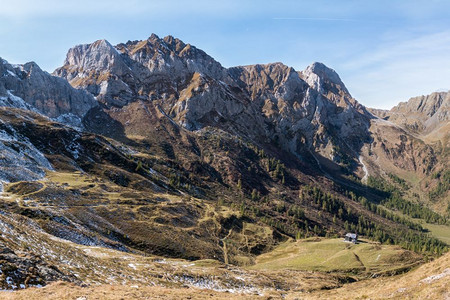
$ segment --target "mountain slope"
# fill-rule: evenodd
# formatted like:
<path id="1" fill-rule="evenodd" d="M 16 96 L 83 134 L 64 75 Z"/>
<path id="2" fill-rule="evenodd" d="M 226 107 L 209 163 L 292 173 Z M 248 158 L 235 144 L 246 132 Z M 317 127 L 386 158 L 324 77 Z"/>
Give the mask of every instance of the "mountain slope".
<path id="1" fill-rule="evenodd" d="M 348 184 L 342 176 L 356 175 L 366 183 L 368 176 L 381 176 L 387 178 L 386 170 L 403 178 L 413 178 L 412 183 L 439 171 L 449 158 L 440 154 L 449 146 L 445 144 L 440 148 L 428 145 L 428 140 L 389 122 L 384 122 L 369 112 L 353 98 L 335 71 L 320 63 L 315 63 L 300 72 L 280 63 L 238 67 L 226 69 L 204 52 L 171 36 L 162 39 L 153 34 L 148 40 L 130 42 L 114 46 L 103 40 L 87 45 L 76 46 L 68 52 L 64 66 L 56 70 L 54 74 L 66 78 L 73 86 L 90 91 L 101 102 L 99 109 L 86 117 L 83 122 L 88 130 L 123 140 L 127 137 L 152 140 L 157 133 L 155 127 L 180 127 L 176 131 L 183 135 L 200 130 L 209 126 L 243 138 L 266 150 L 291 152 L 302 163 L 319 169 L 322 174 L 342 183 Z M 440 112 L 437 104 L 427 106 L 437 109 L 434 118 L 443 119 L 442 131 L 446 128 L 445 116 L 448 109 L 443 100 Z M 111 124 L 113 131 L 105 127 L 105 123 Z M 169 133 L 175 140 L 178 133 Z"/>
<path id="2" fill-rule="evenodd" d="M 450 254 L 448 253 L 436 260 L 423 265 L 415 270 L 403 275 L 398 276 L 391 278 L 378 278 L 347 285 L 342 288 L 325 292 L 318 292 L 307 295 L 302 295 L 302 298 L 307 299 L 339 299 L 345 298 L 350 299 L 359 299 L 363 298 L 378 299 L 445 299 L 449 297 L 450 283 Z"/>
<path id="3" fill-rule="evenodd" d="M 432 141 L 448 139 L 449 126 L 450 92 L 437 92 L 429 95 L 411 98 L 406 102 L 402 102 L 388 111 L 373 111 L 382 118 L 399 125 L 413 133 L 422 135 L 427 140 Z"/>
<path id="4" fill-rule="evenodd" d="M 450 105 L 450 92 L 439 92 L 425 96 L 415 97 L 406 102 L 402 102 L 389 111 L 377 110 L 369 110 L 386 121 L 379 120 L 379 124 L 385 124 L 383 128 L 394 128 L 392 125 L 398 126 L 398 130 L 406 133 L 415 138 L 411 139 L 417 141 L 423 146 L 415 148 L 423 149 L 419 152 L 409 154 L 415 158 L 413 166 L 417 171 L 420 164 L 422 164 L 422 170 L 412 182 L 414 188 L 418 188 L 413 193 L 420 194 L 426 191 L 426 195 L 422 196 L 423 202 L 428 202 L 437 210 L 443 212 L 450 212 L 448 209 L 450 202 L 450 192 L 448 188 L 448 173 L 450 141 L 450 137 L 449 133 L 450 127 L 449 111 Z M 399 170 L 393 172 L 404 178 L 412 177 Z M 406 165 L 402 165 L 401 169 L 412 169 Z M 387 136 L 385 129 L 381 135 Z M 405 140 L 404 136 L 409 136 L 402 133 L 401 137 Z M 387 149 L 393 148 L 387 145 Z M 403 160 L 399 157 L 398 161 Z"/>
<path id="5" fill-rule="evenodd" d="M 422 199 L 412 198 L 417 189 L 409 189 L 409 182 L 418 182 L 446 169 L 446 162 L 443 150 L 398 126 L 373 115 L 353 98 L 335 71 L 317 62 L 302 72 L 279 63 L 225 68 L 203 51 L 170 36 L 162 38 L 153 35 L 148 39 L 113 46 L 105 40 L 70 48 L 63 66 L 54 72 L 60 79 L 41 71 L 33 63 L 29 73 L 3 62 L 4 75 L 0 80 L 5 92 L 2 100 L 8 107 L 0 109 L 4 133 L 0 141 L 8 155 L 1 168 L 4 184 L 1 208 L 6 213 L 23 217 L 39 227 L 39 231 L 82 245 L 115 249 L 137 255 L 154 255 L 192 260 L 209 259 L 240 266 L 253 266 L 258 255 L 269 252 L 285 240 L 316 236 L 337 237 L 350 230 L 377 242 L 399 245 L 427 257 L 439 256 L 449 248 L 446 244 L 432 237 L 414 217 L 445 226 L 447 219 L 424 205 Z M 76 129 L 54 121 L 63 115 L 77 116 L 79 123 Z M 33 176 L 14 176 L 9 165 L 22 155 L 20 174 L 34 171 Z M 44 79 L 34 85 L 35 72 Z"/>
<path id="6" fill-rule="evenodd" d="M 27 63 L 23 65 L 12 65 L 0 58 L 0 99 L 2 106 L 8 106 L 34 110 L 52 118 L 59 118 L 62 120 L 73 118 L 78 119 L 82 118 L 91 108 L 98 104 L 92 96 L 84 91 L 72 88 L 66 81 L 42 71 L 34 62 Z"/>
<path id="7" fill-rule="evenodd" d="M 312 278 L 317 272 L 304 274 L 304 277 L 296 277 L 297 283 L 301 282 L 304 286 L 298 286 L 300 290 L 294 291 L 273 290 L 267 288 L 259 295 L 255 294 L 255 286 L 230 289 L 226 291 L 220 290 L 217 285 L 212 289 L 211 281 L 205 280 L 205 285 L 199 282 L 196 287 L 188 284 L 181 288 L 176 286 L 166 287 L 143 285 L 139 282 L 130 282 L 126 285 L 116 285 L 108 284 L 80 287 L 74 284 L 60 282 L 51 284 L 43 288 L 30 288 L 13 293 L 9 292 L 0 292 L 3 299 L 71 299 L 75 297 L 119 299 L 126 297 L 137 299 L 147 299 L 149 294 L 160 299 L 175 299 L 195 297 L 197 299 L 266 299 L 267 297 L 284 299 L 359 299 L 363 298 L 380 299 L 444 299 L 449 296 L 450 259 L 448 253 L 437 260 L 427 263 L 408 273 L 390 277 L 382 277 L 346 284 L 342 288 L 330 289 L 333 280 L 324 277 Z M 94 248 L 90 252 L 92 261 L 96 255 L 102 254 L 104 262 L 108 260 L 105 253 L 99 253 Z M 168 271 L 170 264 L 176 266 L 175 262 L 167 262 L 159 267 L 159 271 Z M 127 273 L 132 271 L 132 267 L 123 266 Z M 313 287 L 324 289 L 321 290 L 309 289 L 304 287 Z M 265 276 L 272 276 L 272 281 L 276 278 L 274 273 Z M 242 270 L 238 278 L 243 279 Z M 291 279 L 296 273 L 290 272 Z M 260 276 L 260 284 L 265 281 Z M 250 275 L 245 273 L 245 279 Z M 216 274 L 215 279 L 221 276 Z M 323 283 L 318 285 L 317 281 Z"/>

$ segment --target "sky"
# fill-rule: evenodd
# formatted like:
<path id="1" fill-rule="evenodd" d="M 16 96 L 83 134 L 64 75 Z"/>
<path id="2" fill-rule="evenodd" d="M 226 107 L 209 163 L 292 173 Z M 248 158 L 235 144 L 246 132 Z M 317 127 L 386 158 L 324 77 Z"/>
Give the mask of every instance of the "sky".
<path id="1" fill-rule="evenodd" d="M 106 39 L 113 44 L 135 40 L 144 40 L 154 33 L 161 37 L 171 35 L 202 49 L 226 67 L 260 63 L 281 62 L 301 71 L 314 61 L 322 62 L 337 72 L 354 98 L 366 106 L 387 109 L 412 97 L 450 89 L 450 1 L 444 0 L 389 0 L 308 0 L 267 1 L 263 0 L 193 0 L 189 1 L 165 0 L 160 1 L 146 0 L 0 0 L 0 56 L 11 63 L 22 63 L 33 61 L 49 72 L 62 65 L 68 49 L 75 45 L 90 43 L 99 39 Z"/>

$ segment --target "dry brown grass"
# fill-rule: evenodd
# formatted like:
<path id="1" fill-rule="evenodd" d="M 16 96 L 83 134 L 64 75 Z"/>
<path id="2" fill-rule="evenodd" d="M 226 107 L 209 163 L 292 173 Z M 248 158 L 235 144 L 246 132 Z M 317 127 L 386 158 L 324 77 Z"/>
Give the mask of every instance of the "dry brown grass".
<path id="1" fill-rule="evenodd" d="M 43 288 L 31 288 L 14 292 L 0 292 L 0 299 L 24 299 L 28 300 L 39 299 L 169 299 L 292 299 L 450 299 L 450 253 L 434 261 L 424 265 L 406 274 L 393 277 L 384 277 L 347 284 L 340 288 L 330 290 L 286 292 L 267 291 L 261 295 L 221 292 L 204 289 L 191 288 L 180 286 L 167 287 L 135 285 L 95 285 L 87 287 L 80 287 L 71 283 L 55 282 Z"/>
<path id="2" fill-rule="evenodd" d="M 77 299 L 81 300 L 106 299 L 114 300 L 125 299 L 225 299 L 261 299 L 262 297 L 255 295 L 233 294 L 222 292 L 217 292 L 209 290 L 204 290 L 192 288 L 170 288 L 146 286 L 137 286 L 103 285 L 87 287 L 80 287 L 70 283 L 61 282 L 57 282 L 42 288 L 32 288 L 23 290 L 16 292 L 0 292 L 0 298 L 5 300 L 12 299 L 34 300 L 49 299 Z"/>
<path id="3" fill-rule="evenodd" d="M 425 264 L 418 268 L 406 274 L 393 277 L 387 277 L 368 280 L 346 285 L 338 289 L 327 291 L 319 291 L 306 295 L 302 294 L 300 299 L 398 299 L 450 299 L 450 252 L 445 255 L 430 263 Z M 292 294 L 289 299 L 294 299 L 299 294 Z"/>

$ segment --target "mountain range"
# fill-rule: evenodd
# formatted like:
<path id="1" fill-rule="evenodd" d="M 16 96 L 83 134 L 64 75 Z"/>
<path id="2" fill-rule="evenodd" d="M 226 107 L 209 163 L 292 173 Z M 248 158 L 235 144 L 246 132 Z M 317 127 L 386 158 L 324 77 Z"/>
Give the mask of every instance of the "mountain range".
<path id="1" fill-rule="evenodd" d="M 449 249 L 445 239 L 428 228 L 442 226 L 448 232 L 448 218 L 450 214 L 449 126 L 450 91 L 412 98 L 388 110 L 367 108 L 354 99 L 336 72 L 322 63 L 313 63 L 301 72 L 281 63 L 263 64 L 226 68 L 203 51 L 172 36 L 161 38 L 153 34 L 147 40 L 122 43 L 115 46 L 104 40 L 71 48 L 62 66 L 49 75 L 32 62 L 17 66 L 0 59 L 0 180 L 2 185 L 0 226 L 6 229 L 0 240 L 0 252 L 9 269 L 3 268 L 1 286 L 7 289 L 44 284 L 57 280 L 85 283 L 106 283 L 110 280 L 89 272 L 80 272 L 80 268 L 89 268 L 93 261 L 80 259 L 78 245 L 117 250 L 134 255 L 190 260 L 212 260 L 241 269 L 257 265 L 259 256 L 269 253 L 287 241 L 315 238 L 333 238 L 352 231 L 369 240 L 383 244 L 400 246 L 419 263 L 440 255 Z M 351 277 L 347 275 L 332 284 L 338 286 Z M 370 271 L 355 270 L 357 276 L 368 276 Z M 59 239 L 76 243 L 63 248 Z M 37 250 L 35 243 L 46 244 Z"/>

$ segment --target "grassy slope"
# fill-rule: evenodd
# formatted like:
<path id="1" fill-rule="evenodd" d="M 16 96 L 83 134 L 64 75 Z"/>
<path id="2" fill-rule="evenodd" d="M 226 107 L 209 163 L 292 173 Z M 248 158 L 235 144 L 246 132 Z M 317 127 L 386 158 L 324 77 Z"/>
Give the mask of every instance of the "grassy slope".
<path id="1" fill-rule="evenodd" d="M 429 230 L 430 230 L 433 235 L 434 236 L 446 243 L 450 245 L 450 226 L 446 225 L 437 225 L 433 224 L 423 223 L 423 227 Z"/>
<path id="2" fill-rule="evenodd" d="M 420 261 L 420 256 L 412 252 L 408 251 L 396 246 L 382 245 L 366 242 L 362 242 L 358 244 L 345 243 L 340 239 L 307 239 L 294 242 L 290 241 L 283 244 L 278 247 L 271 252 L 260 255 L 252 269 L 263 270 L 278 270 L 282 269 L 332 271 L 350 271 L 376 273 L 394 271 L 397 269 L 413 265 Z"/>
<path id="3" fill-rule="evenodd" d="M 450 253 L 432 262 L 423 265 L 408 273 L 391 277 L 383 277 L 347 284 L 340 288 L 332 290 L 300 291 L 295 291 L 279 293 L 264 292 L 262 297 L 255 294 L 244 294 L 213 291 L 206 289 L 191 288 L 174 285 L 170 287 L 155 287 L 137 283 L 124 285 L 117 284 L 82 287 L 67 283 L 55 283 L 40 289 L 32 288 L 13 293 L 9 292 L 0 292 L 0 299 L 75 299 L 79 297 L 86 297 L 86 299 L 148 299 L 149 295 L 154 299 L 268 299 L 268 296 L 272 299 L 447 299 L 450 295 Z M 318 273 L 310 273 L 305 279 L 309 280 Z"/>
<path id="4" fill-rule="evenodd" d="M 301 299 L 450 299 L 450 252 L 435 261 L 425 264 L 414 270 L 406 274 L 393 277 L 385 277 L 363 281 L 345 285 L 341 288 L 335 290 L 327 291 L 314 292 L 310 294 L 292 294 L 286 299 L 294 299 L 300 296 Z"/>
<path id="5" fill-rule="evenodd" d="M 96 246 L 84 246 L 57 238 L 39 230 L 35 223 L 17 215 L 6 214 L 0 216 L 0 226 L 3 231 L 0 241 L 0 252 L 6 249 L 19 253 L 21 257 L 44 257 L 48 267 L 68 275 L 68 280 L 84 284 L 92 287 L 103 284 L 121 286 L 117 288 L 122 297 L 126 296 L 139 298 L 147 292 L 153 293 L 148 287 L 153 286 L 178 289 L 186 287 L 206 289 L 212 291 L 253 294 L 278 295 L 282 293 L 298 291 L 308 291 L 327 288 L 336 288 L 342 285 L 342 281 L 346 277 L 335 274 L 317 273 L 313 274 L 309 272 L 284 270 L 279 272 L 273 271 L 256 271 L 223 264 L 218 261 L 210 260 L 191 261 L 144 255 L 140 253 L 128 253 Z M 75 299 L 80 287 L 60 287 L 67 292 L 61 295 L 57 285 L 56 290 L 51 288 L 37 290 L 30 288 L 15 294 L 0 292 L 0 300 L 11 294 L 15 296 L 26 295 L 33 299 Z M 0 264 L 2 264 L 2 277 L 14 277 L 15 286 L 26 285 L 28 274 L 17 276 L 13 274 L 29 272 L 20 266 L 15 267 L 15 263 L 9 263 L 9 268 L 4 267 L 3 256 L 0 254 Z M 135 294 L 127 294 L 130 290 L 134 291 L 133 286 L 143 286 L 145 290 Z M 30 264 L 34 269 L 38 269 L 37 273 L 42 273 L 36 264 Z M 111 297 L 105 296 L 99 299 L 108 299 Z M 106 288 L 105 292 L 112 292 Z M 101 290 L 96 290 L 97 295 Z M 5 287 L 9 289 L 14 287 Z"/>

